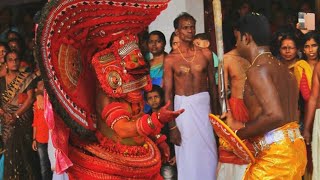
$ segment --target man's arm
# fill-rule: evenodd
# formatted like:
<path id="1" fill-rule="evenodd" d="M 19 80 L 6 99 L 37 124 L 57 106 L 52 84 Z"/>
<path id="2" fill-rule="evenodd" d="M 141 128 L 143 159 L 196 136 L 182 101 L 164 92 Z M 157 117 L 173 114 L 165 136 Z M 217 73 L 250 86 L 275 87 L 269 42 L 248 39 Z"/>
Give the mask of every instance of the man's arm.
<path id="1" fill-rule="evenodd" d="M 284 116 L 283 111 L 281 107 L 280 98 L 274 83 L 273 84 L 272 78 L 268 69 L 263 65 L 258 67 L 254 67 L 249 70 L 247 75 L 248 79 L 247 80 L 261 108 L 261 113 L 257 117 L 257 119 L 254 119 L 248 123 L 247 123 L 245 127 L 240 129 L 236 134 L 242 139 L 247 139 L 259 135 L 264 134 L 269 131 L 278 127 L 284 123 Z M 252 108 L 257 108 L 256 106 Z"/>
<path id="2" fill-rule="evenodd" d="M 219 114 L 219 105 L 217 96 L 218 96 L 217 88 L 215 84 L 215 69 L 214 69 L 212 53 L 209 49 L 205 48 L 207 49 L 202 49 L 202 51 L 205 57 L 208 62 L 208 73 L 207 71 L 208 79 L 208 88 L 210 96 L 211 106 L 211 112 L 214 114 Z"/>
<path id="3" fill-rule="evenodd" d="M 312 80 L 312 85 L 310 97 L 308 101 L 307 109 L 306 114 L 304 118 L 305 127 L 304 128 L 303 135 L 305 140 L 307 144 L 310 144 L 311 140 L 311 135 L 312 127 L 314 119 L 317 103 L 319 96 L 319 92 L 320 88 L 319 85 L 320 67 L 320 63 L 317 63 L 313 73 Z"/>

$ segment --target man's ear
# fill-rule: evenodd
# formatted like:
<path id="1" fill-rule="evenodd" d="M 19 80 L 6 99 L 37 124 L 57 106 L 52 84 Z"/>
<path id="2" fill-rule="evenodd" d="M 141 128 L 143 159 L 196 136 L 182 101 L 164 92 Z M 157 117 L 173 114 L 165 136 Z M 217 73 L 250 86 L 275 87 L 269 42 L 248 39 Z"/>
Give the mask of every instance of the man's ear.
<path id="1" fill-rule="evenodd" d="M 210 42 L 211 41 L 207 40 L 205 42 L 205 47 L 209 48 L 210 44 Z"/>
<path id="2" fill-rule="evenodd" d="M 252 40 L 253 42 L 252 36 L 250 34 L 246 33 L 245 32 L 243 36 L 242 37 L 243 42 L 244 40 L 244 44 L 248 45 Z"/>

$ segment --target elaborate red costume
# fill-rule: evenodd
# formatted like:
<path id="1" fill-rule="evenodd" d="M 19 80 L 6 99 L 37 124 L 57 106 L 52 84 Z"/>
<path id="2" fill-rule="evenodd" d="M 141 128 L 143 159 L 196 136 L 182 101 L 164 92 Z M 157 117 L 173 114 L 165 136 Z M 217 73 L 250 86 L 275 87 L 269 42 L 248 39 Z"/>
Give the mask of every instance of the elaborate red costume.
<path id="1" fill-rule="evenodd" d="M 167 7 L 168 0 L 156 0 L 148 1 L 144 0 L 114 1 L 79 0 L 51 0 L 42 11 L 42 19 L 39 25 L 37 41 L 39 48 L 39 58 L 41 70 L 45 78 L 45 85 L 53 105 L 55 113 L 55 130 L 52 134 L 53 144 L 57 150 L 57 173 L 66 171 L 71 179 L 161 179 L 160 173 L 161 159 L 160 152 L 156 145 L 162 148 L 166 137 L 159 134 L 167 118 L 155 113 L 150 116 L 143 113 L 143 103 L 142 90 L 150 90 L 151 84 L 149 72 L 138 46 L 136 34 L 148 25 L 161 11 Z M 71 130 L 71 138 L 68 138 L 68 131 L 64 124 Z M 153 137 L 155 143 L 147 137 Z"/>

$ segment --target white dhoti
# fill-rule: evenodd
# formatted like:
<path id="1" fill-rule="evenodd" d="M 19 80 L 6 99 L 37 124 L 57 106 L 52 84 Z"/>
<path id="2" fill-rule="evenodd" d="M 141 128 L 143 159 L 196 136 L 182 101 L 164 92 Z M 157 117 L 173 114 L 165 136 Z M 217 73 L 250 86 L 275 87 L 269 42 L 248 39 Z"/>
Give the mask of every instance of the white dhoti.
<path id="1" fill-rule="evenodd" d="M 217 179 L 220 180 L 242 180 L 245 173 L 245 171 L 248 165 L 242 165 L 227 163 L 220 163 L 220 166 L 218 172 Z"/>
<path id="2" fill-rule="evenodd" d="M 175 146 L 176 157 L 178 174 L 178 179 L 183 180 L 216 180 L 216 170 L 218 158 L 217 153 L 216 141 L 214 136 L 213 129 L 211 125 L 209 120 L 210 106 L 210 97 L 208 92 L 203 92 L 189 96 L 183 96 L 175 95 L 174 100 L 174 110 L 185 109 L 185 112 L 180 115 L 176 120 L 177 127 L 179 128 L 181 135 L 182 143 L 181 141 L 181 146 Z"/>
<path id="3" fill-rule="evenodd" d="M 313 127 L 312 140 L 311 144 L 312 150 L 312 156 L 313 168 L 313 172 L 312 179 L 315 180 L 319 180 L 320 178 L 320 109 L 317 109 L 315 115 Z"/>

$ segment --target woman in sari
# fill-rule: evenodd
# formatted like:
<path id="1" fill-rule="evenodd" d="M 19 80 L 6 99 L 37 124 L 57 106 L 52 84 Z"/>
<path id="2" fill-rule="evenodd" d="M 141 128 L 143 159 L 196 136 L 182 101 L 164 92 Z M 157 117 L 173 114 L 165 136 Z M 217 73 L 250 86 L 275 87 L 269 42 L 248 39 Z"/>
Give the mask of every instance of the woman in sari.
<path id="1" fill-rule="evenodd" d="M 158 31 L 153 31 L 149 34 L 148 39 L 148 48 L 151 53 L 152 53 L 153 57 L 149 62 L 150 64 L 150 75 L 152 79 L 152 84 L 162 86 L 163 68 L 163 63 L 164 59 L 167 54 L 164 50 L 166 44 L 166 40 L 164 35 L 162 32 Z"/>
<path id="2" fill-rule="evenodd" d="M 39 162 L 31 148 L 32 142 L 32 123 L 33 115 L 32 104 L 34 100 L 34 80 L 35 76 L 29 73 L 23 72 L 19 72 L 19 66 L 20 62 L 19 55 L 14 51 L 8 51 L 5 57 L 5 63 L 7 70 L 7 74 L 3 77 L 0 78 L 0 103 L 1 107 L 0 112 L 2 128 L 2 132 L 5 154 L 4 169 L 4 179 L 39 179 Z"/>
<path id="3" fill-rule="evenodd" d="M 298 83 L 298 88 L 299 86 L 301 96 L 303 100 L 299 104 L 302 104 L 302 106 L 300 105 L 301 117 L 300 119 L 303 119 L 305 110 L 305 109 L 309 108 L 307 106 L 310 96 L 311 92 L 311 86 L 313 71 L 315 66 L 319 61 L 320 53 L 319 49 L 320 41 L 319 36 L 316 32 L 312 31 L 304 35 L 302 43 L 303 47 L 303 55 L 305 60 L 301 60 L 295 63 L 294 72 L 295 75 Z M 307 153 L 308 161 L 305 176 L 304 174 L 304 179 L 306 180 L 311 179 L 312 174 L 313 170 L 311 154 L 312 154 L 310 144 L 307 144 Z M 303 132 L 304 131 L 305 131 L 303 127 L 302 125 Z M 311 128 L 307 127 L 307 130 Z M 304 121 L 303 124 L 304 126 Z"/>
<path id="4" fill-rule="evenodd" d="M 292 72 L 293 74 L 296 61 L 297 63 L 298 57 L 298 50 L 297 46 L 298 46 L 297 42 L 298 42 L 296 37 L 295 37 L 293 33 L 289 34 L 290 33 L 283 35 L 281 39 L 280 38 L 279 56 L 280 54 L 279 58 L 282 63 L 287 66 L 291 73 Z"/>

